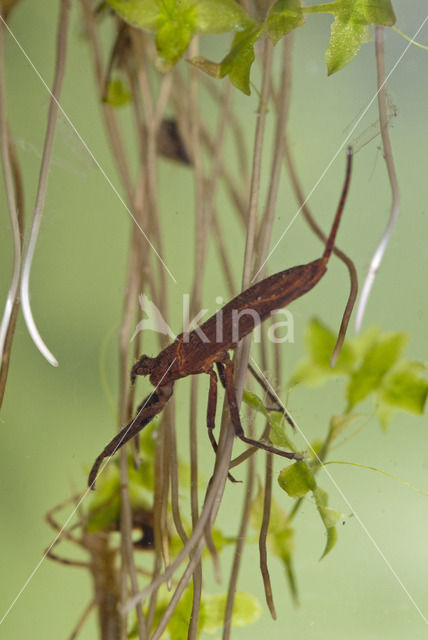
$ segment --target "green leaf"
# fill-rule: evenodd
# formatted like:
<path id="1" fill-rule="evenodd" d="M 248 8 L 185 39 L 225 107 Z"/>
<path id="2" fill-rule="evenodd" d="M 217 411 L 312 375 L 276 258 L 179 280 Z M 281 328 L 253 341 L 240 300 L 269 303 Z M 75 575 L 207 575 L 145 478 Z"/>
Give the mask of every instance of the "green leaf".
<path id="1" fill-rule="evenodd" d="M 110 463 L 97 478 L 97 488 L 96 492 L 92 494 L 88 510 L 89 514 L 87 529 L 89 533 L 93 533 L 103 530 L 107 530 L 119 522 L 120 514 L 120 477 L 118 465 Z"/>
<path id="2" fill-rule="evenodd" d="M 300 498 L 316 488 L 316 482 L 312 473 L 307 464 L 303 461 L 298 461 L 282 469 L 278 477 L 278 482 L 281 488 L 292 498 Z"/>
<path id="3" fill-rule="evenodd" d="M 316 505 L 326 530 L 327 538 L 325 547 L 320 559 L 324 558 L 334 546 L 337 540 L 337 532 L 335 526 L 339 520 L 343 517 L 342 513 L 328 507 L 328 495 L 325 491 L 318 487 L 313 492 Z"/>
<path id="4" fill-rule="evenodd" d="M 243 402 L 264 416 L 269 423 L 271 430 L 269 436 L 274 445 L 285 448 L 291 451 L 295 451 L 295 448 L 285 431 L 286 421 L 282 413 L 278 411 L 268 411 L 264 405 L 262 400 L 255 393 L 244 390 L 243 395 Z"/>
<path id="5" fill-rule="evenodd" d="M 210 635 L 223 628 L 227 594 L 218 595 L 203 595 L 200 605 L 198 627 L 196 638 L 202 633 Z M 184 592 L 168 623 L 162 638 L 169 638 L 173 640 L 186 640 L 188 636 L 189 622 L 192 611 L 193 587 L 189 586 Z M 257 622 L 261 617 L 263 610 L 258 600 L 250 594 L 242 592 L 236 592 L 235 597 L 231 623 L 233 627 L 243 627 Z M 170 594 L 164 586 L 159 589 L 159 597 L 153 622 L 152 631 L 157 627 L 170 601 Z M 133 640 L 139 638 L 137 622 L 135 622 L 128 637 Z"/>
<path id="6" fill-rule="evenodd" d="M 380 331 L 377 327 L 369 329 L 355 339 L 345 341 L 337 362 L 334 368 L 329 367 L 331 356 L 336 339 L 335 334 L 326 327 L 317 319 L 312 319 L 305 329 L 305 345 L 310 357 L 298 364 L 290 381 L 290 387 L 300 383 L 309 386 L 315 386 L 321 384 L 331 377 L 340 374 L 349 375 L 358 363 L 371 348 L 378 338 Z"/>
<path id="7" fill-rule="evenodd" d="M 234 0 L 107 0 L 109 5 L 117 12 L 120 17 L 135 27 L 148 31 L 156 33 L 156 44 L 162 67 L 164 70 L 175 64 L 182 57 L 195 33 L 206 33 L 237 32 L 252 28 L 256 24 Z M 234 66 L 233 74 L 239 77 L 243 74 L 237 70 L 238 60 Z M 244 58 L 241 50 L 240 57 Z"/>
<path id="8" fill-rule="evenodd" d="M 174 13 L 163 20 L 156 33 L 156 45 L 158 53 L 163 62 L 163 68 L 164 70 L 170 66 L 174 65 L 182 56 L 189 45 L 195 30 L 195 18 L 193 6 L 189 11 L 180 10 L 174 11 Z"/>
<path id="9" fill-rule="evenodd" d="M 338 0 L 325 6 L 335 15 L 335 20 L 332 25 L 330 42 L 326 52 L 325 57 L 329 75 L 341 69 L 353 60 L 363 43 L 371 40 L 371 34 L 369 28 L 371 24 L 390 26 L 395 23 L 395 17 L 390 0 Z"/>
<path id="10" fill-rule="evenodd" d="M 157 434 L 159 429 L 160 419 L 157 417 L 139 433 L 139 437 L 140 457 L 138 469 L 135 469 L 134 463 L 131 457 L 129 459 L 128 469 L 130 486 L 130 491 L 142 496 L 144 494 L 146 497 L 152 495 L 154 488 L 154 460 Z"/>
<path id="11" fill-rule="evenodd" d="M 160 424 L 160 419 L 158 415 L 140 432 L 139 437 L 139 443 L 141 455 L 145 460 L 150 458 L 150 462 L 154 461 L 156 446 L 156 442 Z"/>
<path id="12" fill-rule="evenodd" d="M 375 343 L 377 342 L 380 335 L 380 328 L 375 326 L 368 329 L 355 338 L 348 341 L 353 349 L 356 359 L 357 360 L 362 360 Z"/>
<path id="13" fill-rule="evenodd" d="M 189 621 L 191 617 L 193 594 L 193 587 L 191 584 L 184 592 L 179 601 L 167 625 L 163 638 L 168 638 L 180 640 L 186 640 L 188 636 Z M 167 607 L 170 600 L 170 594 L 165 586 L 161 586 L 159 592 L 159 596 L 153 621 L 152 631 L 157 627 Z M 202 602 L 201 604 L 198 625 L 198 637 L 204 618 L 204 607 Z M 132 629 L 131 633 L 128 637 L 133 640 L 139 638 L 137 622 Z"/>
<path id="14" fill-rule="evenodd" d="M 196 4 L 195 24 L 197 33 L 220 33 L 234 31 L 240 31 L 255 23 L 235 0 L 200 0 Z"/>
<path id="15" fill-rule="evenodd" d="M 110 7 L 124 20 L 133 26 L 153 32 L 157 30 L 162 20 L 163 13 L 161 3 L 155 0 L 106 0 Z"/>
<path id="16" fill-rule="evenodd" d="M 314 363 L 310 360 L 305 360 L 297 365 L 295 370 L 290 380 L 289 385 L 291 387 L 301 384 L 307 386 L 318 386 L 322 384 L 331 377 L 331 373 L 324 368 Z"/>
<path id="17" fill-rule="evenodd" d="M 428 381 L 420 375 L 425 370 L 424 366 L 417 362 L 409 361 L 402 361 L 385 376 L 378 394 L 378 396 L 381 401 L 389 405 L 417 415 L 423 414 L 428 393 Z"/>
<path id="18" fill-rule="evenodd" d="M 371 32 L 366 24 L 360 24 L 354 21 L 344 21 L 343 19 L 337 18 L 332 25 L 331 32 L 330 42 L 325 54 L 325 59 L 328 71 L 328 75 L 335 73 L 351 62 L 357 54 L 362 44 L 371 41 Z"/>
<path id="19" fill-rule="evenodd" d="M 428 382 L 421 374 L 426 371 L 426 367 L 420 363 L 412 361 L 407 361 L 403 360 L 393 367 L 391 371 L 387 372 L 377 393 L 377 399 L 376 414 L 382 428 L 385 432 L 396 412 L 400 409 L 407 412 L 418 415 L 423 415 L 428 394 Z"/>
<path id="20" fill-rule="evenodd" d="M 309 357 L 298 365 L 290 381 L 290 387 L 299 384 L 304 384 L 308 386 L 315 386 L 323 383 L 326 379 L 339 374 L 346 375 L 350 373 L 355 365 L 358 357 L 358 350 L 352 341 L 348 340 L 344 344 L 335 366 L 331 369 L 330 364 L 331 357 L 336 341 L 336 335 L 316 318 L 314 318 L 306 325 L 304 338 Z"/>
<path id="21" fill-rule="evenodd" d="M 97 491 L 92 496 L 89 506 L 88 532 L 92 533 L 114 527 L 119 523 L 121 502 L 120 495 L 120 476 L 119 465 L 113 460 L 103 470 L 97 479 Z M 137 510 L 142 509 L 146 511 L 151 509 L 153 498 L 153 461 L 145 460 L 137 471 L 134 467 L 133 457 L 129 455 L 128 462 L 129 488 L 130 501 L 132 509 Z"/>
<path id="22" fill-rule="evenodd" d="M 391 26 L 395 24 L 396 20 L 392 5 L 391 0 L 358 0 L 353 3 L 355 8 L 355 12 L 360 14 L 361 18 L 365 20 L 368 24 L 372 24 L 380 26 Z"/>
<path id="23" fill-rule="evenodd" d="M 171 639 L 184 640 L 188 637 L 189 620 L 191 619 L 193 595 L 193 588 L 191 587 L 186 589 L 172 615 L 167 626 L 167 630 L 169 633 Z M 198 623 L 199 631 L 201 627 L 204 619 L 204 607 L 201 607 L 200 616 Z"/>
<path id="24" fill-rule="evenodd" d="M 402 333 L 390 333 L 381 335 L 376 342 L 366 354 L 361 365 L 352 375 L 347 389 L 348 411 L 356 404 L 364 399 L 372 392 L 378 389 L 386 372 L 392 367 L 400 356 L 407 342 L 408 338 L 406 334 Z"/>
<path id="25" fill-rule="evenodd" d="M 338 536 L 337 535 L 337 531 L 336 527 L 330 527 L 326 529 L 326 533 L 327 537 L 326 544 L 323 552 L 320 558 L 320 560 L 324 558 L 333 548 L 335 545 L 337 541 Z"/>
<path id="26" fill-rule="evenodd" d="M 349 341 L 345 342 L 334 368 L 330 367 L 331 356 L 336 342 L 337 336 L 324 325 L 318 319 L 314 318 L 310 322 L 305 332 L 305 343 L 311 360 L 331 374 L 337 375 L 339 373 L 347 373 L 351 371 L 356 359 L 356 355 Z"/>
<path id="27" fill-rule="evenodd" d="M 295 447 L 291 441 L 287 436 L 285 428 L 287 423 L 282 413 L 278 412 L 270 412 L 268 415 L 268 420 L 271 428 L 269 436 L 271 441 L 275 446 L 284 448 L 290 451 L 295 452 Z"/>
<path id="28" fill-rule="evenodd" d="M 327 541 L 320 559 L 322 559 L 334 546 L 337 540 L 337 533 L 335 526 L 339 520 L 343 517 L 342 513 L 328 507 L 328 494 L 323 490 L 317 486 L 314 476 L 306 463 L 302 462 L 297 462 L 292 465 L 282 470 L 279 475 L 278 481 L 282 489 L 286 491 L 290 497 L 300 498 L 310 491 L 311 491 L 314 497 L 316 506 L 326 531 L 327 537 Z"/>
<path id="29" fill-rule="evenodd" d="M 235 593 L 234 604 L 231 623 L 233 627 L 243 627 L 254 623 L 261 618 L 263 610 L 258 600 L 250 594 L 242 592 Z M 202 627 L 203 631 L 210 634 L 224 627 L 224 618 L 227 594 L 221 594 L 219 595 L 208 595 L 203 598 L 204 610 L 204 621 Z M 179 636 L 173 636 L 175 639 Z M 187 638 L 187 634 L 183 637 Z"/>
<path id="30" fill-rule="evenodd" d="M 220 64 L 220 78 L 228 75 L 232 84 L 247 95 L 250 95 L 250 74 L 251 66 L 255 58 L 254 49 L 254 45 L 258 38 L 264 26 L 258 25 L 252 26 L 239 33 L 236 34 L 230 51 Z"/>
<path id="31" fill-rule="evenodd" d="M 385 403 L 380 402 L 376 405 L 375 412 L 377 417 L 379 421 L 381 427 L 384 432 L 386 432 L 392 419 L 398 410 Z"/>
<path id="32" fill-rule="evenodd" d="M 211 531 L 211 536 L 213 541 L 216 548 L 219 553 L 226 547 L 236 543 L 236 536 L 225 536 L 220 529 L 214 527 Z M 209 557 L 210 553 L 207 547 L 204 551 Z"/>
<path id="33" fill-rule="evenodd" d="M 273 5 L 269 11 L 268 16 L 265 22 L 265 29 L 267 34 L 275 45 L 281 38 L 294 29 L 304 24 L 305 18 L 300 0 L 277 0 L 277 2 Z"/>
<path id="34" fill-rule="evenodd" d="M 195 0 L 107 0 L 110 6 L 128 23 L 138 28 L 156 33 L 156 45 L 164 70 L 176 63 L 186 50 L 196 29 L 196 16 L 197 12 Z"/>
<path id="35" fill-rule="evenodd" d="M 131 99 L 131 94 L 125 88 L 121 80 L 117 79 L 112 81 L 108 83 L 107 92 L 105 97 L 104 102 L 114 107 L 119 107 L 124 105 L 128 103 Z"/>
<path id="36" fill-rule="evenodd" d="M 268 416 L 268 412 L 264 406 L 263 402 L 259 396 L 253 392 L 244 389 L 242 400 L 245 404 L 253 409 L 262 413 L 266 417 Z"/>

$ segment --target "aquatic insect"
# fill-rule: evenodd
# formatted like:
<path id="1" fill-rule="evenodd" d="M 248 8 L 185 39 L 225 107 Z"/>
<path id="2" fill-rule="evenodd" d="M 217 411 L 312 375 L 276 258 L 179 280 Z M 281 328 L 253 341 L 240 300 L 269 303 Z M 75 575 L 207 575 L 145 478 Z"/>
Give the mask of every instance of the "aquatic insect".
<path id="1" fill-rule="evenodd" d="M 221 382 L 225 389 L 235 435 L 247 444 L 290 459 L 301 459 L 302 455 L 278 449 L 267 443 L 250 438 L 245 435 L 240 419 L 233 379 L 233 365 L 228 352 L 236 348 L 237 344 L 259 324 L 269 317 L 273 311 L 280 309 L 309 291 L 317 284 L 327 270 L 327 264 L 331 255 L 349 187 L 352 161 L 352 149 L 348 147 L 346 174 L 338 207 L 322 257 L 314 261 L 279 272 L 253 285 L 234 298 L 204 323 L 190 332 L 180 334 L 175 340 L 155 357 L 141 356 L 131 369 L 131 380 L 133 384 L 137 375 L 148 376 L 155 389 L 138 408 L 135 418 L 115 436 L 96 459 L 89 474 L 88 485 L 93 489 L 98 470 L 103 459 L 112 455 L 124 444 L 132 438 L 157 415 L 161 412 L 172 395 L 175 381 L 188 376 L 204 373 L 210 376 L 207 416 L 208 433 L 213 449 L 218 449 L 214 434 L 218 379 L 214 364 Z"/>

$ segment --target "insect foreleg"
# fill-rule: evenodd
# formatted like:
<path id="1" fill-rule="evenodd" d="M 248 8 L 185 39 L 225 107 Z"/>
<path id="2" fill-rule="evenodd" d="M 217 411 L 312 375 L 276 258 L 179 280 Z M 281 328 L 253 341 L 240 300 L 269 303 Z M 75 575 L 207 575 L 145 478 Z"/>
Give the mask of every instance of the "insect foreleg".
<path id="1" fill-rule="evenodd" d="M 142 404 L 140 409 L 134 419 L 119 432 L 104 449 L 96 459 L 89 474 L 88 481 L 88 487 L 94 490 L 96 477 L 100 466 L 104 458 L 111 456 L 127 442 L 136 435 L 162 410 L 172 394 L 173 388 L 173 384 L 169 384 L 156 389 Z"/>

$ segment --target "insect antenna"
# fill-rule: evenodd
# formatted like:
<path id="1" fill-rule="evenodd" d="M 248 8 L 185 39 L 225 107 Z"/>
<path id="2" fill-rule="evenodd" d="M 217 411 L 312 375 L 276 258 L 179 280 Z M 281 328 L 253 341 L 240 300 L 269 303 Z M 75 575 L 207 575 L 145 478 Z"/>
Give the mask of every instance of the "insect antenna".
<path id="1" fill-rule="evenodd" d="M 345 179 L 339 203 L 334 220 L 325 248 L 322 258 L 322 262 L 325 266 L 330 257 L 333 250 L 336 236 L 338 228 L 343 211 L 347 196 L 350 182 L 352 165 L 353 151 L 350 145 L 347 149 L 347 161 Z"/>

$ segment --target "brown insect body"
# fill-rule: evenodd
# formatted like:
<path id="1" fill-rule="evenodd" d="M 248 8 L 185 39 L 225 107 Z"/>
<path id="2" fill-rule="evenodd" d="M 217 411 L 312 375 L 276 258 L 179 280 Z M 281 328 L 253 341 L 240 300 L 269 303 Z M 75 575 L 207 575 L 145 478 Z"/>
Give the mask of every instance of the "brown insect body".
<path id="1" fill-rule="evenodd" d="M 307 264 L 293 267 L 273 275 L 257 283 L 238 295 L 204 323 L 190 332 L 181 334 L 154 359 L 143 354 L 131 369 L 131 381 L 134 382 L 137 375 L 150 376 L 150 381 L 156 388 L 140 406 L 134 419 L 116 435 L 97 458 L 89 474 L 89 486 L 93 487 L 98 469 L 104 457 L 110 456 L 127 441 L 134 436 L 161 411 L 172 394 L 174 381 L 194 374 L 207 373 L 210 377 L 210 385 L 207 414 L 208 432 L 213 448 L 218 449 L 214 435 L 217 388 L 217 375 L 214 369 L 214 363 L 218 370 L 221 382 L 225 388 L 235 433 L 241 440 L 251 445 L 290 459 L 302 459 L 301 455 L 284 451 L 245 436 L 240 420 L 233 382 L 233 365 L 227 352 L 232 349 L 259 324 L 269 317 L 272 312 L 286 306 L 312 289 L 325 274 L 334 243 L 349 186 L 353 151 L 349 148 L 345 180 L 337 211 L 322 257 Z"/>
<path id="2" fill-rule="evenodd" d="M 198 328 L 187 334 L 181 334 L 155 358 L 142 355 L 132 369 L 132 380 L 137 375 L 150 375 L 150 381 L 154 386 L 167 384 L 186 376 L 207 372 L 210 367 L 221 358 L 223 353 L 235 348 L 240 340 L 253 331 L 256 326 L 265 320 L 275 311 L 284 307 L 314 287 L 325 273 L 327 267 L 322 265 L 324 257 L 304 265 L 296 266 L 273 275 L 255 284 L 234 298 Z"/>

